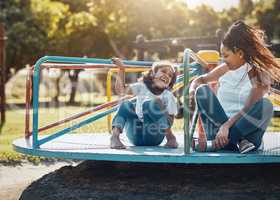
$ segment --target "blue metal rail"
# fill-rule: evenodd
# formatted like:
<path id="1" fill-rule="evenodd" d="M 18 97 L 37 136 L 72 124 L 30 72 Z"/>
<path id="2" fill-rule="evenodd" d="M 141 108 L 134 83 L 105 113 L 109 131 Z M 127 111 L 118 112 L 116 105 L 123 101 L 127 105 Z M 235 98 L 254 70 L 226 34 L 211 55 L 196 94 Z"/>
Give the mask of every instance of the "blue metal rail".
<path id="1" fill-rule="evenodd" d="M 46 56 L 39 59 L 36 63 L 34 67 L 33 84 L 33 125 L 32 129 L 33 141 L 33 148 L 39 148 L 43 144 L 47 142 L 65 134 L 83 126 L 93 122 L 103 117 L 116 111 L 119 106 L 115 106 L 112 108 L 103 112 L 96 114 L 70 127 L 68 127 L 55 133 L 40 140 L 38 138 L 38 127 L 39 117 L 38 113 L 39 103 L 39 82 L 40 84 L 39 75 L 40 69 L 42 64 L 47 62 L 60 63 L 72 63 L 83 64 L 87 63 L 96 64 L 112 64 L 112 61 L 109 59 L 85 58 L 72 57 L 50 56 Z M 180 82 L 184 81 L 184 96 L 185 104 L 184 115 L 185 119 L 184 132 L 186 136 L 185 139 L 185 153 L 189 153 L 190 151 L 189 130 L 189 126 L 188 122 L 189 116 L 188 110 L 186 106 L 188 101 L 188 90 L 189 76 L 194 76 L 201 73 L 201 66 L 196 63 L 190 65 L 189 60 L 189 49 L 186 49 L 184 53 L 184 61 L 182 65 L 181 65 L 184 69 L 184 74 L 178 76 L 176 82 Z M 154 62 L 138 61 L 123 61 L 124 64 L 128 65 L 132 65 L 144 67 L 150 67 Z M 189 74 L 188 66 L 193 69 Z"/>

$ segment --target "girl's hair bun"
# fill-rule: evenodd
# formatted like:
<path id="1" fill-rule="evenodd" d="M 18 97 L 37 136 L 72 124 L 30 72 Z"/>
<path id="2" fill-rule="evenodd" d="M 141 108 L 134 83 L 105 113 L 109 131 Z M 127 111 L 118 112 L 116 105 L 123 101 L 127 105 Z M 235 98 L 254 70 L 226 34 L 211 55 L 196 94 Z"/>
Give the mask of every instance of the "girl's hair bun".
<path id="1" fill-rule="evenodd" d="M 171 62 L 167 61 L 157 61 L 153 63 L 152 67 L 152 71 L 154 72 L 158 70 L 159 68 L 164 67 L 170 67 L 174 73 L 175 72 L 177 71 L 176 68 Z"/>

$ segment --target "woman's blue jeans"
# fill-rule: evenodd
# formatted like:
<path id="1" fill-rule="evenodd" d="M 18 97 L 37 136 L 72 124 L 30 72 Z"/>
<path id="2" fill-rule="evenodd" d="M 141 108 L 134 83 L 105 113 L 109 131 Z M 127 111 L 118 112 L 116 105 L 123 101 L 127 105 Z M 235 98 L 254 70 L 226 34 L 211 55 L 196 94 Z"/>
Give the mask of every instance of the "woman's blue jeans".
<path id="1" fill-rule="evenodd" d="M 117 127 L 121 129 L 121 130 L 125 130 L 127 136 L 131 143 L 137 146 L 155 146 L 160 144 L 163 140 L 165 136 L 165 130 L 171 127 L 171 123 L 168 119 L 168 117 L 164 110 L 162 110 L 159 104 L 152 100 L 144 102 L 143 107 L 143 122 L 139 119 L 135 111 L 135 105 L 128 101 L 123 102 L 120 106 L 114 118 L 113 117 L 112 127 Z"/>
<path id="2" fill-rule="evenodd" d="M 262 98 L 253 105 L 251 107 L 248 111 L 244 112 L 241 118 L 237 120 L 233 126 L 229 130 L 229 144 L 223 148 L 226 150 L 238 150 L 237 143 L 242 139 L 246 139 L 251 142 L 256 146 L 256 150 L 261 144 L 263 135 L 273 115 L 273 106 L 271 102 L 266 98 Z M 197 104 L 198 110 L 200 114 L 207 137 L 208 140 L 214 140 L 218 131 L 222 124 L 223 124 L 229 119 L 216 96 L 207 85 L 203 85 L 197 88 L 195 96 Z"/>

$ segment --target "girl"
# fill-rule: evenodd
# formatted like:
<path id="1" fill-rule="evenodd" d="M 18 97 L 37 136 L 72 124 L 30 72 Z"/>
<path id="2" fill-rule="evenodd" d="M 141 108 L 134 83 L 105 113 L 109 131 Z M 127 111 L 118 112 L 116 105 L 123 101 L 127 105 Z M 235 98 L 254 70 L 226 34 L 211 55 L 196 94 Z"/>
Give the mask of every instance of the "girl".
<path id="1" fill-rule="evenodd" d="M 175 98 L 170 90 L 176 82 L 176 70 L 170 63 L 160 62 L 155 62 L 147 74 L 143 76 L 143 80 L 133 84 L 129 85 L 129 87 L 125 89 L 124 66 L 120 59 L 116 58 L 111 59 L 119 68 L 118 76 L 117 76 L 115 88 L 117 93 L 122 96 L 125 90 L 132 94 L 136 95 L 136 105 L 128 101 L 124 102 L 120 105 L 119 109 L 112 122 L 112 134 L 110 142 L 111 142 L 110 147 L 116 149 L 122 149 L 126 148 L 119 138 L 120 133 L 125 129 L 127 136 L 131 143 L 137 146 L 152 146 L 159 145 L 163 140 L 165 136 L 167 140 L 166 147 L 177 148 L 178 145 L 176 139 L 171 130 L 171 125 L 172 127 L 174 117 L 177 113 L 177 107 Z"/>
<path id="2" fill-rule="evenodd" d="M 196 100 L 197 109 L 200 114 L 208 140 L 212 140 L 213 149 L 238 150 L 242 153 L 245 153 L 260 147 L 263 135 L 273 115 L 273 107 L 270 101 L 262 97 L 270 90 L 271 78 L 280 81 L 280 66 L 276 62 L 271 52 L 265 46 L 262 32 L 247 25 L 241 21 L 237 21 L 230 27 L 223 40 L 221 46 L 221 52 L 223 57 L 224 63 L 214 69 L 207 74 L 198 77 L 191 83 L 190 90 L 190 106 L 193 111 L 194 100 Z M 211 91 L 207 85 L 203 85 L 217 80 L 219 84 L 217 96 Z"/>

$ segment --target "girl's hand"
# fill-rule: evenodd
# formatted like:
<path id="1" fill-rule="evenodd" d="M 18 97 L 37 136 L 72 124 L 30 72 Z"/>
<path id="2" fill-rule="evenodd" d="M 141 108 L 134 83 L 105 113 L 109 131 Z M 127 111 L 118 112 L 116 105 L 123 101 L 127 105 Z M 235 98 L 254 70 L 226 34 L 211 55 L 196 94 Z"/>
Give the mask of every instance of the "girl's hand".
<path id="1" fill-rule="evenodd" d="M 214 141 L 217 148 L 222 148 L 228 144 L 229 142 L 228 135 L 229 137 L 229 129 L 226 125 L 222 125 L 219 130 L 216 136 L 215 141 Z"/>
<path id="2" fill-rule="evenodd" d="M 114 64 L 120 68 L 118 69 L 124 70 L 125 68 L 123 63 L 121 59 L 119 58 L 114 57 L 114 58 L 111 59 L 113 64 Z"/>
<path id="3" fill-rule="evenodd" d="M 164 110 L 165 108 L 164 104 L 160 98 L 159 97 L 155 97 L 155 99 L 154 99 L 157 104 L 159 105 L 161 110 Z"/>
<path id="4" fill-rule="evenodd" d="M 117 58 L 112 58 L 112 63 L 116 65 L 119 69 L 117 76 L 115 85 L 116 93 L 121 96 L 124 96 L 125 94 L 125 68 L 123 64 L 121 59 Z"/>

